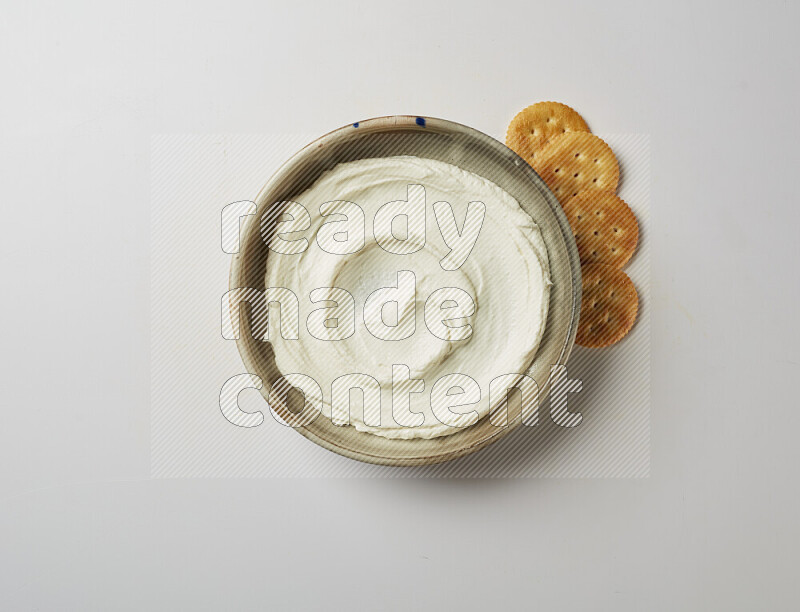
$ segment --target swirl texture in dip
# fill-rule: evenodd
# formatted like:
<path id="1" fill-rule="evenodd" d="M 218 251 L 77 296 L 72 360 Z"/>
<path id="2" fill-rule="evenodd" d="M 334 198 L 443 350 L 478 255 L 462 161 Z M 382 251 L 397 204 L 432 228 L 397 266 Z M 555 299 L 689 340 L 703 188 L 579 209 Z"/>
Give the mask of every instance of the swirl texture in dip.
<path id="1" fill-rule="evenodd" d="M 359 430 L 390 438 L 430 438 L 456 433 L 489 413 L 489 383 L 498 376 L 524 373 L 532 363 L 542 337 L 547 316 L 550 283 L 547 251 L 538 226 L 511 195 L 482 177 L 441 161 L 407 156 L 360 160 L 335 166 L 293 200 L 309 211 L 308 226 L 303 231 L 279 234 L 297 246 L 305 236 L 308 247 L 295 253 L 270 252 L 266 268 L 266 287 L 288 288 L 299 300 L 298 339 L 284 339 L 274 321 L 269 327 L 277 365 L 281 373 L 303 373 L 321 386 L 323 413 L 331 418 L 332 385 L 337 378 L 354 373 L 370 375 L 380 386 L 380 403 L 367 394 L 354 393 L 348 422 Z M 342 296 L 330 287 L 344 289 L 353 297 L 355 309 L 337 311 L 354 329 L 350 336 L 336 339 L 336 328 L 315 325 L 312 312 L 338 303 L 322 301 Z M 424 216 L 395 217 L 388 234 L 385 223 L 374 221 L 388 202 L 419 201 L 424 198 Z M 470 253 L 452 254 L 453 230 L 466 235 L 465 223 L 482 220 Z M 380 309 L 374 291 L 412 283 L 414 291 Z M 428 326 L 426 303 L 433 311 L 459 304 L 461 316 L 439 326 Z M 448 375 L 446 386 L 464 392 L 464 405 L 443 411 L 439 405 L 450 392 L 436 382 Z M 403 411 L 393 410 L 392 381 L 399 382 L 406 375 L 423 382 L 405 382 Z M 356 203 L 363 212 L 364 244 L 360 246 L 352 205 Z M 413 225 L 424 228 L 424 244 L 406 240 Z M 330 245 L 346 237 L 339 250 L 354 252 L 336 253 Z M 396 326 L 381 338 L 373 330 Z M 411 251 L 400 255 L 385 248 L 392 242 L 397 250 Z M 342 329 L 344 321 L 330 321 Z"/>

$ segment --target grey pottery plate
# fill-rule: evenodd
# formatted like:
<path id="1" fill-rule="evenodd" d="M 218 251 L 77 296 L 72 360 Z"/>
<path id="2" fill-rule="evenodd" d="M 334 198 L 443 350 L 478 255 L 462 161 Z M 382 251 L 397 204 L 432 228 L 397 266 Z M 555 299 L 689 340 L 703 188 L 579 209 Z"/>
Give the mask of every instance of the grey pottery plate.
<path id="1" fill-rule="evenodd" d="M 549 391 L 548 378 L 552 364 L 565 364 L 574 344 L 581 301 L 581 276 L 577 248 L 567 220 L 557 200 L 532 168 L 505 145 L 474 129 L 447 120 L 414 116 L 390 116 L 366 120 L 330 132 L 299 151 L 272 176 L 257 197 L 258 213 L 243 224 L 241 250 L 232 260 L 230 288 L 249 287 L 264 291 L 266 261 L 269 251 L 260 231 L 261 216 L 273 203 L 291 199 L 312 185 L 322 173 L 341 163 L 359 159 L 408 155 L 443 161 L 479 175 L 495 183 L 513 196 L 540 227 L 548 250 L 553 284 L 544 336 L 533 362 L 526 372 L 539 384 L 541 402 Z M 469 454 L 501 439 L 522 422 L 517 402 L 511 402 L 507 427 L 496 427 L 487 417 L 458 433 L 433 439 L 392 440 L 361 432 L 350 426 L 336 426 L 323 416 L 296 430 L 317 444 L 347 457 L 372 463 L 399 466 L 417 466 L 447 461 Z M 276 366 L 272 347 L 269 342 L 254 339 L 251 332 L 251 314 L 247 305 L 241 308 L 241 333 L 237 346 L 248 372 L 260 377 L 264 384 L 261 392 L 266 400 L 272 385 L 281 375 Z M 299 405 L 292 405 L 293 393 L 285 405 L 271 405 L 278 415 L 288 415 L 302 410 L 302 393 Z"/>

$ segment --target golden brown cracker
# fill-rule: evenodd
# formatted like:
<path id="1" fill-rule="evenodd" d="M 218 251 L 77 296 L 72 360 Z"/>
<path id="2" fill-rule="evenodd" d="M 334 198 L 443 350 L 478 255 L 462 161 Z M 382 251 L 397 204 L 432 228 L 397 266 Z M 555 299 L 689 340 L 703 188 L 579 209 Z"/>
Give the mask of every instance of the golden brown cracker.
<path id="1" fill-rule="evenodd" d="M 618 185 L 620 173 L 618 161 L 610 147 L 600 138 L 592 134 L 583 132 L 570 132 L 558 136 L 552 140 L 541 150 L 532 164 L 535 170 L 557 197 L 563 206 L 570 199 L 580 192 L 590 190 L 615 191 Z"/>
<path id="2" fill-rule="evenodd" d="M 542 147 L 551 139 L 564 133 L 573 132 L 589 132 L 589 128 L 583 118 L 573 108 L 557 102 L 539 102 L 520 111 L 512 120 L 508 128 L 506 136 L 506 145 L 531 164 Z"/>
<path id="3" fill-rule="evenodd" d="M 564 204 L 564 211 L 574 234 L 582 264 L 602 263 L 621 269 L 629 261 L 637 246 L 639 233 L 636 217 L 626 203 L 613 192 L 588 190 L 579 193 Z"/>
<path id="4" fill-rule="evenodd" d="M 611 266 L 600 264 L 590 264 L 582 267 L 582 281 L 583 293 L 581 311 L 576 341 L 581 347 L 598 348 L 608 346 L 621 340 L 629 331 L 635 322 L 638 310 L 638 296 L 634 284 L 624 272 Z"/>

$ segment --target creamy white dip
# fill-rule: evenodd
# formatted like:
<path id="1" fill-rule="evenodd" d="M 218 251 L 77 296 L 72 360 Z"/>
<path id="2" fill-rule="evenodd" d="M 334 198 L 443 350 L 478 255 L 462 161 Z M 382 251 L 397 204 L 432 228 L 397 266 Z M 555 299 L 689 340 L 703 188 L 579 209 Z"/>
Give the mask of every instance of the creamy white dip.
<path id="1" fill-rule="evenodd" d="M 268 255 L 265 286 L 290 289 L 299 299 L 299 326 L 296 339 L 284 339 L 275 320 L 268 326 L 277 364 L 282 373 L 300 373 L 315 379 L 322 391 L 322 412 L 331 419 L 334 379 L 353 373 L 367 374 L 379 382 L 381 397 L 353 392 L 348 423 L 357 429 L 389 438 L 430 438 L 452 434 L 484 417 L 490 411 L 489 382 L 498 376 L 522 373 L 531 365 L 541 340 L 548 311 L 550 281 L 547 251 L 538 226 L 513 197 L 499 187 L 477 175 L 440 161 L 407 156 L 354 161 L 336 166 L 293 200 L 309 212 L 281 217 L 274 249 Z M 323 288 L 341 287 L 353 296 L 354 311 L 343 303 L 345 294 Z M 404 287 L 405 295 L 381 308 L 381 302 L 399 295 Z M 404 374 L 422 382 L 398 384 Z M 388 221 L 393 211 L 410 213 Z M 356 208 L 346 202 L 357 204 L 363 212 L 363 223 Z M 462 392 L 461 401 L 452 401 L 452 394 Z M 392 373 L 396 380 L 393 408 Z M 458 238 L 462 234 L 460 247 L 451 250 Z M 374 293 L 389 286 L 399 290 Z M 424 226 L 424 246 L 418 239 Z M 413 211 L 425 210 L 424 219 Z"/>

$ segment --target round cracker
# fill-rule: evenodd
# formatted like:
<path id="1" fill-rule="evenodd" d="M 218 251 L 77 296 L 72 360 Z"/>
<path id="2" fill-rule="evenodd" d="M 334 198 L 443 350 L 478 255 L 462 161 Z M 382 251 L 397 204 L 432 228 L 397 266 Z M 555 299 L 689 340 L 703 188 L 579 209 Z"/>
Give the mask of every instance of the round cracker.
<path id="1" fill-rule="evenodd" d="M 602 263 L 621 269 L 629 261 L 637 246 L 639 233 L 636 217 L 627 204 L 613 192 L 588 190 L 577 194 L 564 205 L 564 210 L 574 235 L 582 264 Z"/>
<path id="2" fill-rule="evenodd" d="M 611 148 L 600 138 L 592 134 L 583 132 L 570 132 L 558 136 L 552 140 L 541 150 L 532 164 L 535 170 L 550 188 L 563 206 L 568 200 L 584 190 L 616 191 L 620 175 L 619 164 Z"/>
<path id="3" fill-rule="evenodd" d="M 582 281 L 583 293 L 580 317 L 576 340 L 578 345 L 590 348 L 599 348 L 611 345 L 622 339 L 630 330 L 635 322 L 638 310 L 638 296 L 634 284 L 624 272 L 611 266 L 600 264 L 590 264 L 582 267 Z"/>
<path id="4" fill-rule="evenodd" d="M 506 136 L 506 145 L 527 161 L 531 163 L 541 148 L 553 138 L 564 133 L 573 132 L 589 132 L 589 128 L 582 116 L 569 106 L 556 102 L 540 102 L 524 109 L 517 114 L 509 125 Z"/>

